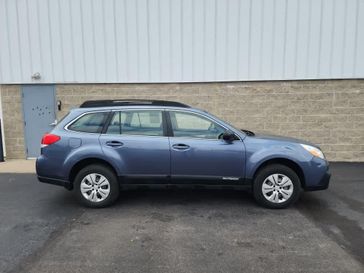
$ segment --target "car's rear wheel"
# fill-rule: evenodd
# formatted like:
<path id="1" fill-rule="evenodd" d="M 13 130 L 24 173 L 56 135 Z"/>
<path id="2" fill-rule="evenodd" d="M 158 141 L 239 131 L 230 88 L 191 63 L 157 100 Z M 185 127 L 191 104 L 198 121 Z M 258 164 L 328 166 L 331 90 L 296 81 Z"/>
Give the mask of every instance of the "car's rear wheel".
<path id="1" fill-rule="evenodd" d="M 256 176 L 254 181 L 253 190 L 254 196 L 257 202 L 262 205 L 269 208 L 285 208 L 294 203 L 299 197 L 301 190 L 301 185 L 300 180 L 297 174 L 290 168 L 284 165 L 275 164 L 273 165 L 269 165 L 260 170 Z"/>
<path id="2" fill-rule="evenodd" d="M 116 201 L 119 195 L 119 185 L 116 176 L 112 170 L 105 166 L 101 165 L 90 165 L 80 170 L 76 176 L 74 182 L 74 186 L 75 192 L 79 201 L 88 207 L 92 207 L 96 208 L 109 206 Z"/>

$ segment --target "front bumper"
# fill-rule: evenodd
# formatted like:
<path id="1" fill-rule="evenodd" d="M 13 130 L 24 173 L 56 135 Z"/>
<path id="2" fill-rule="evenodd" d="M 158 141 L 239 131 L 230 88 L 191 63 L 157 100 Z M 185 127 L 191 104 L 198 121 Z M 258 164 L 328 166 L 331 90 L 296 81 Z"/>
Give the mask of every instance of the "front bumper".
<path id="1" fill-rule="evenodd" d="M 312 186 L 306 186 L 304 190 L 307 191 L 311 191 L 324 190 L 328 188 L 331 176 L 331 174 L 327 169 L 327 171 L 321 179 L 316 185 Z"/>

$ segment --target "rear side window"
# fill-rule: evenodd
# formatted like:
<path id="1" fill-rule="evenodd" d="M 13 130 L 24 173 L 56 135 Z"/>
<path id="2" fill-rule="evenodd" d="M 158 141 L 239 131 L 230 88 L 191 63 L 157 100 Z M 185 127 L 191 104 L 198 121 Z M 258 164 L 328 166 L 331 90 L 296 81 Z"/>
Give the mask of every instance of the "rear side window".
<path id="1" fill-rule="evenodd" d="M 103 127 L 107 118 L 108 114 L 107 112 L 98 112 L 96 113 L 92 113 L 86 114 L 81 117 L 71 124 L 68 128 L 70 130 L 79 132 L 94 133 L 101 133 Z"/>
<path id="2" fill-rule="evenodd" d="M 142 110 L 140 111 L 129 111 L 115 112 L 107 130 L 106 134 L 113 134 L 136 135 L 159 136 L 163 136 L 162 112 L 157 110 Z"/>

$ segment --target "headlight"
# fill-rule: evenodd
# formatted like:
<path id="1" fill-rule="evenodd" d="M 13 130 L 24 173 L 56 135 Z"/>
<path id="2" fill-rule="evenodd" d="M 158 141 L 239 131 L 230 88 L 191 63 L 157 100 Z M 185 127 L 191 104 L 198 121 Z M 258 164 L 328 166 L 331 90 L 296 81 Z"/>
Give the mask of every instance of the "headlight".
<path id="1" fill-rule="evenodd" d="M 312 155 L 316 157 L 318 157 L 322 159 L 325 159 L 323 152 L 319 149 L 315 147 L 309 145 L 303 144 L 299 144 Z"/>

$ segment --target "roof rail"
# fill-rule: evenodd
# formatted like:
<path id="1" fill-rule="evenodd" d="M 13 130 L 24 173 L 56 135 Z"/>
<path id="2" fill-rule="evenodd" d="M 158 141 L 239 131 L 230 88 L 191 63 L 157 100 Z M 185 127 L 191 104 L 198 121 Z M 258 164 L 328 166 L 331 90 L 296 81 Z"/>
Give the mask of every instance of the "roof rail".
<path id="1" fill-rule="evenodd" d="M 156 106 L 163 106 L 178 107 L 189 108 L 191 107 L 187 105 L 179 102 L 170 101 L 158 100 L 141 100 L 137 99 L 127 100 L 120 99 L 122 100 L 91 100 L 83 102 L 80 106 L 80 108 L 102 107 L 119 106 L 143 106 L 147 105 Z"/>

